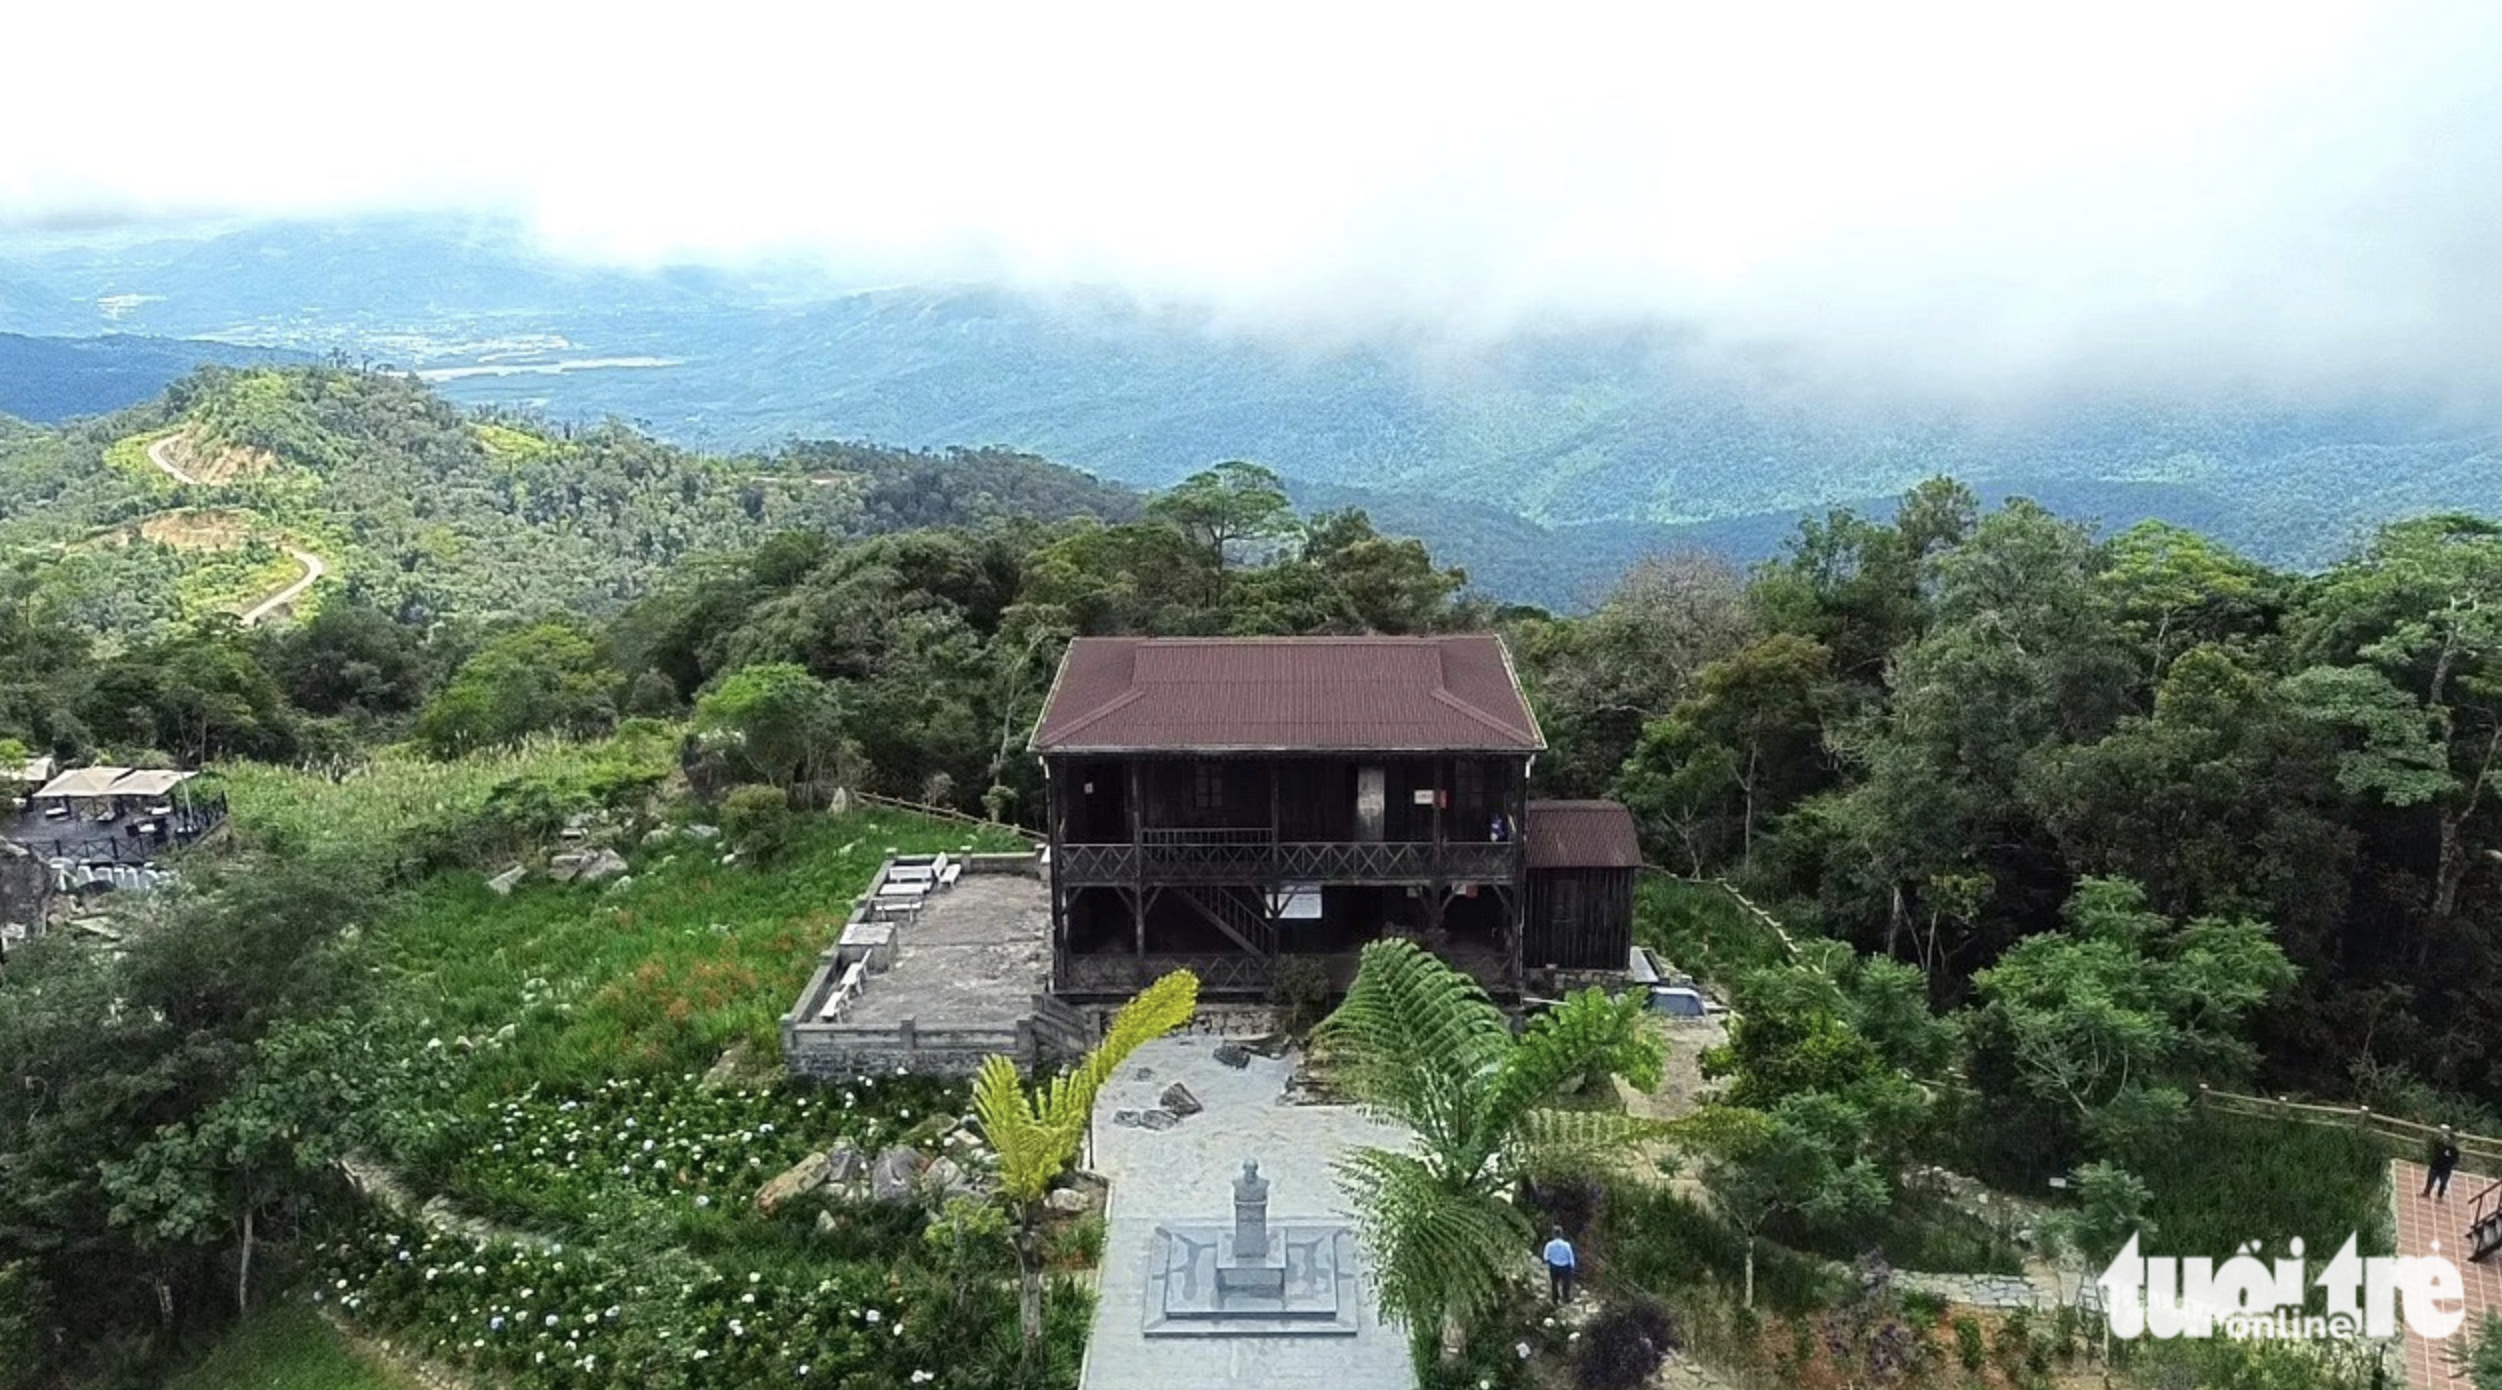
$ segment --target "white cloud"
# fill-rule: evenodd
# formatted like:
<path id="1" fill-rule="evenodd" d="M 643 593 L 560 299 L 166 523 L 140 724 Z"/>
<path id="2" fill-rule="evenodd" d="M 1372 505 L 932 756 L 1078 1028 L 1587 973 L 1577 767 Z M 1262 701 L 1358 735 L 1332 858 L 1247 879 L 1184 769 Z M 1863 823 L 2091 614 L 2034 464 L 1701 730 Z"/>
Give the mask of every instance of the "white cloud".
<path id="1" fill-rule="evenodd" d="M 48 115 L 0 130 L 0 223 L 446 207 L 518 213 L 571 254 L 629 261 L 803 255 L 860 275 L 1105 283 L 1214 303 L 1254 323 L 1494 331 L 1542 316 L 1676 319 L 1727 345 L 1786 344 L 1806 362 L 1974 385 L 2120 377 L 2278 389 L 2492 387 L 2502 300 L 2489 286 L 2502 254 L 2502 5 L 2437 0 L 1460 6 L 1087 4 L 542 6 L 474 0 L 396 7 L 242 2 L 35 7 L 12 17 L 12 110 Z"/>

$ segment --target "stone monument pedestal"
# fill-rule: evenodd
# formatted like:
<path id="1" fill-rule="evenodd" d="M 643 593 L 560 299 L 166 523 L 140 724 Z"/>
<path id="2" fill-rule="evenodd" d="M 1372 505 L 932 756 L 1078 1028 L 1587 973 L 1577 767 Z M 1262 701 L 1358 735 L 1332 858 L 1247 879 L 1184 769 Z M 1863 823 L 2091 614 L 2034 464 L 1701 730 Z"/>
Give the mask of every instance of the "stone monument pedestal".
<path id="1" fill-rule="evenodd" d="M 1215 1269 L 1215 1285 L 1220 1301 L 1231 1295 L 1284 1299 L 1288 1266 L 1282 1248 L 1273 1258 L 1265 1252 L 1255 1259 L 1246 1259 L 1232 1254 Z"/>
<path id="2" fill-rule="evenodd" d="M 1176 1225 L 1157 1228 L 1150 1254 L 1144 1331 L 1147 1336 L 1351 1336 L 1358 1331 L 1356 1268 L 1352 1233 L 1342 1225 L 1300 1222 L 1271 1225 L 1267 1218 L 1268 1182 L 1258 1175 L 1256 1163 L 1247 1163 L 1234 1186 L 1235 1209 L 1233 1225 Z"/>

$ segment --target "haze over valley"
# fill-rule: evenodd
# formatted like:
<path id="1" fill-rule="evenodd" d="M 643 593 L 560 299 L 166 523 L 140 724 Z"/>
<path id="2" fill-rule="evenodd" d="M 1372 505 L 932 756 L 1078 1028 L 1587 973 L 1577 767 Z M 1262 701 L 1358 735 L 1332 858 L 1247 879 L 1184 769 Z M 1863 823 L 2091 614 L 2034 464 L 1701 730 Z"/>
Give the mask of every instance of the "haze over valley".
<path id="1" fill-rule="evenodd" d="M 396 217 L 339 223 L 271 222 L 178 238 L 95 244 L 0 240 L 0 332 L 61 339 L 122 335 L 22 360 L 0 409 L 46 421 L 137 402 L 196 360 L 303 360 L 328 355 L 411 370 L 456 401 L 565 421 L 629 420 L 676 444 L 714 451 L 762 450 L 794 438 L 856 439 L 917 448 L 996 445 L 1038 454 L 1131 486 L 1160 487 L 1223 458 L 1248 458 L 1276 469 L 1307 505 L 1364 505 L 1384 527 L 1425 537 L 1500 595 L 1564 607 L 1586 601 L 1639 552 L 1693 543 L 1751 560 L 1778 546 L 1798 517 L 1835 505 L 1877 508 L 1921 477 L 1952 472 L 1990 498 L 2026 494 L 2114 529 L 2150 515 L 2206 529 L 2272 563 L 2322 565 L 2371 525 L 2402 514 L 2488 507 L 2497 431 L 2432 390 L 2283 401 L 2255 392 L 2168 400 L 2119 387 L 2018 406 L 1840 391 L 1772 358 L 1736 363 L 1678 325 L 1552 323 L 1474 342 L 1413 330 L 1359 337 L 1294 337 L 1201 307 L 1158 306 L 1108 286 L 1047 291 L 945 283 L 850 291 L 823 272 L 598 268 L 551 254 L 511 222 Z"/>

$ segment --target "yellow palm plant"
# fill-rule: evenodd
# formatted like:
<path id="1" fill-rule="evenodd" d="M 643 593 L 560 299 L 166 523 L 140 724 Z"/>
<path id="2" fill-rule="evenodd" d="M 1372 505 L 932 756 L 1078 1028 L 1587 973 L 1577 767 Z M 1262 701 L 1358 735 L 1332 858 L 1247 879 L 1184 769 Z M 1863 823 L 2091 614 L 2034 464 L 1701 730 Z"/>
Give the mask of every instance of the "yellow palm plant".
<path id="1" fill-rule="evenodd" d="M 1198 981 L 1189 971 L 1174 971 L 1142 990 L 1115 1015 L 1102 1039 L 1077 1066 L 1028 1091 L 1010 1058 L 988 1057 L 975 1081 L 974 1104 L 988 1141 L 997 1154 L 1000 1194 L 1016 1218 L 1022 1328 L 1029 1356 L 1039 1345 L 1042 1334 L 1042 1268 L 1039 1228 L 1043 1202 L 1052 1185 L 1074 1162 L 1099 1090 L 1136 1048 L 1188 1021 L 1195 1011 Z"/>

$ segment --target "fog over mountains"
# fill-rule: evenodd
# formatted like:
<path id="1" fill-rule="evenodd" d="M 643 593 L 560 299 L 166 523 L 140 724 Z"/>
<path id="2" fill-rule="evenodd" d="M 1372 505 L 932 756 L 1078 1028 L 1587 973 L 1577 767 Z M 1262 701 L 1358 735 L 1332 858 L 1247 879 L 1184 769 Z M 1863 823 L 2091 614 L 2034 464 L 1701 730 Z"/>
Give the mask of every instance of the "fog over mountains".
<path id="1" fill-rule="evenodd" d="M 394 217 L 341 223 L 273 222 L 141 240 L 0 239 L 0 333 L 129 336 L 51 357 L 97 389 L 45 388 L 24 344 L 12 359 L 17 414 L 57 416 L 113 407 L 153 393 L 188 355 L 232 360 L 234 344 L 387 363 L 420 373 L 454 398 L 570 419 L 627 418 L 686 445 L 738 451 L 797 437 L 866 439 L 911 446 L 1006 444 L 1150 488 L 1225 458 L 1251 458 L 1281 471 L 1308 505 L 1366 505 L 1385 526 L 1424 535 L 1498 593 L 1573 604 L 1640 549 L 1691 541 L 1750 557 L 1776 546 L 1798 514 L 1834 505 L 1876 505 L 1925 475 L 1951 471 L 1993 496 L 2028 494 L 2114 527 L 2151 515 L 2207 528 L 2273 562 L 2325 564 L 2365 525 L 2405 513 L 2492 505 L 2497 432 L 2453 400 L 2353 393 L 2308 404 L 2207 390 L 2183 399 L 2105 389 L 2008 408 L 1833 390 L 1773 353 L 1737 360 L 1677 327 L 1550 321 L 1470 343 L 1421 329 L 1329 338 L 1271 332 L 1206 307 L 1160 306 L 1114 290 L 1039 292 L 963 284 L 851 289 L 802 266 L 628 270 L 554 256 L 506 222 Z M 139 339 L 214 339 L 215 350 Z M 98 370 L 112 356 L 136 359 L 130 370 Z"/>

